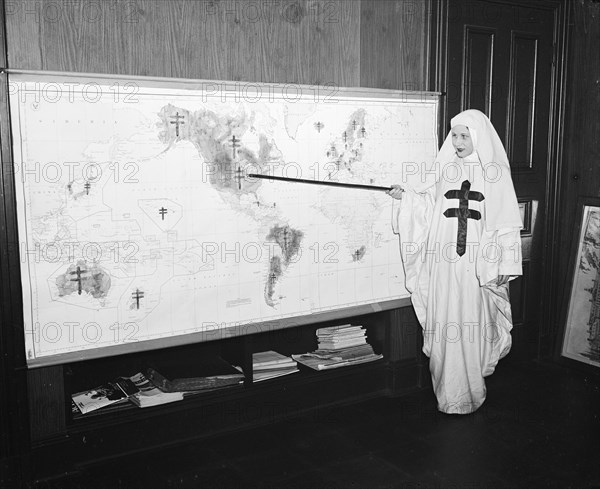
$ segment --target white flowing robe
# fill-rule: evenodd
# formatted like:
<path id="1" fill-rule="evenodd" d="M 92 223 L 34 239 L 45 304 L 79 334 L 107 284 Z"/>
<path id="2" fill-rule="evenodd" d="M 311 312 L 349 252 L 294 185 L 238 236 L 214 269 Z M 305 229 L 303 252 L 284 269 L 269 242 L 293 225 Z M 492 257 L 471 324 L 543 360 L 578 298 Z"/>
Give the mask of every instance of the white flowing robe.
<path id="1" fill-rule="evenodd" d="M 485 209 L 486 205 L 482 169 L 476 152 L 464 160 L 456 157 L 454 163 L 445 167 L 443 176 L 432 186 L 421 192 L 406 188 L 402 200 L 394 202 L 393 228 L 400 236 L 402 257 L 405 269 L 406 283 L 416 314 L 423 329 L 424 340 L 423 351 L 430 359 L 430 370 L 439 410 L 446 413 L 466 414 L 474 411 L 481 406 L 486 396 L 485 377 L 493 373 L 498 360 L 507 354 L 511 346 L 512 319 L 507 284 L 500 286 L 495 284 L 498 275 L 521 276 L 521 243 L 518 227 L 487 231 L 485 225 Z M 470 183 L 470 191 L 483 193 L 483 201 L 469 200 L 468 209 L 481 213 L 481 219 L 468 218 L 465 253 L 460 257 L 457 253 L 458 217 L 445 217 L 445 210 L 459 207 L 459 198 L 446 198 L 446 191 L 460 189 L 466 180 Z"/>

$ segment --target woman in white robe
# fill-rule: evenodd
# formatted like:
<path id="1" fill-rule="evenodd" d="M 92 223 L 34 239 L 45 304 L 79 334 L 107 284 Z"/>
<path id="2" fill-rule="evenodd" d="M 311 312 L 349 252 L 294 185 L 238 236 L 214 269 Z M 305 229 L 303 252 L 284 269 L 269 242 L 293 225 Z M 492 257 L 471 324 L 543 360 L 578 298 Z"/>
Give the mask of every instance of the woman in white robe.
<path id="1" fill-rule="evenodd" d="M 396 186 L 389 192 L 394 200 L 393 230 L 399 234 L 407 287 L 424 336 L 423 352 L 430 358 L 430 369 L 439 411 L 450 414 L 466 414 L 476 411 L 486 399 L 485 377 L 492 374 L 498 361 L 510 351 L 512 322 L 507 282 L 522 274 L 520 229 L 522 225 L 506 153 L 496 132 L 488 118 L 478 110 L 466 110 L 451 120 L 452 129 L 441 148 L 432 168 L 427 168 L 411 180 Z"/>

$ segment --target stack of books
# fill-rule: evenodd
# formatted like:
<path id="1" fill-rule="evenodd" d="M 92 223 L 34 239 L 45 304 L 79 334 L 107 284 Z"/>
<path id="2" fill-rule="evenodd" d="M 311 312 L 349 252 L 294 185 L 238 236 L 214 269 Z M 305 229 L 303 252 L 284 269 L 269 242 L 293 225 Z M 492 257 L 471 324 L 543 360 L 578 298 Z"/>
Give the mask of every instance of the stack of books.
<path id="1" fill-rule="evenodd" d="M 72 395 L 74 414 L 85 414 L 102 408 L 104 412 L 111 406 L 129 401 L 139 407 L 149 407 L 181 400 L 189 396 L 212 390 L 232 387 L 241 385 L 244 380 L 244 374 L 217 355 L 209 355 L 193 361 L 162 363 L 141 371 L 130 377 L 121 377 L 113 381 L 89 390 L 76 393 Z"/>
<path id="2" fill-rule="evenodd" d="M 316 332 L 318 343 L 318 351 L 340 350 L 346 348 L 362 345 L 366 344 L 366 331 L 363 326 L 357 325 L 351 325 L 346 325 L 322 328 L 317 329 Z"/>
<path id="3" fill-rule="evenodd" d="M 347 325 L 336 326 L 317 329 L 316 333 L 318 342 L 318 349 L 312 352 L 291 356 L 294 360 L 316 370 L 321 370 L 337 368 L 375 361 L 384 357 L 380 354 L 375 354 L 371 345 L 367 343 L 366 331 L 363 326 L 347 324 Z"/>
<path id="4" fill-rule="evenodd" d="M 139 390 L 129 398 L 137 406 L 142 408 L 164 404 L 181 400 L 185 397 L 183 392 L 165 392 L 155 386 L 143 373 L 139 372 L 130 378 Z"/>
<path id="5" fill-rule="evenodd" d="M 244 374 L 238 370 L 218 355 L 210 355 L 190 361 L 160 364 L 146 369 L 146 375 L 153 384 L 164 392 L 170 393 L 177 392 L 185 392 L 204 391 L 237 385 L 244 382 Z"/>
<path id="6" fill-rule="evenodd" d="M 190 396 L 217 389 L 227 388 L 241 385 L 244 380 L 244 375 L 218 355 L 210 355 L 190 360 L 157 364 L 145 370 L 145 375 L 137 373 L 137 380 L 143 383 L 138 385 L 139 393 L 132 397 L 132 401 L 140 407 L 147 407 L 181 400 Z"/>
<path id="7" fill-rule="evenodd" d="M 298 372 L 297 363 L 295 360 L 290 357 L 281 354 L 275 351 L 270 350 L 268 351 L 258 352 L 253 354 L 253 381 L 257 382 L 278 377 L 296 372 Z"/>

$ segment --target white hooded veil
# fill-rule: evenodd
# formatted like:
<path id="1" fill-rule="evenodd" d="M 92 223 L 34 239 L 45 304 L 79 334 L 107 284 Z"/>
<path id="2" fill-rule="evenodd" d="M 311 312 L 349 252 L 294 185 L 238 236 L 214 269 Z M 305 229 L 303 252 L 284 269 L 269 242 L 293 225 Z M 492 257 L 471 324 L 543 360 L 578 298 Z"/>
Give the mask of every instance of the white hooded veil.
<path id="1" fill-rule="evenodd" d="M 474 148 L 478 155 L 482 166 L 485 183 L 486 214 L 484 219 L 487 231 L 495 231 L 506 228 L 522 228 L 522 223 L 513 184 L 507 155 L 503 145 L 494 127 L 486 115 L 475 109 L 468 109 L 451 119 L 451 126 L 464 125 L 469 129 Z M 456 154 L 452 141 L 452 131 L 450 131 L 445 140 L 432 166 L 426 173 L 421 185 L 415 185 L 414 190 L 420 192 L 433 185 L 443 176 L 446 165 L 453 164 Z"/>

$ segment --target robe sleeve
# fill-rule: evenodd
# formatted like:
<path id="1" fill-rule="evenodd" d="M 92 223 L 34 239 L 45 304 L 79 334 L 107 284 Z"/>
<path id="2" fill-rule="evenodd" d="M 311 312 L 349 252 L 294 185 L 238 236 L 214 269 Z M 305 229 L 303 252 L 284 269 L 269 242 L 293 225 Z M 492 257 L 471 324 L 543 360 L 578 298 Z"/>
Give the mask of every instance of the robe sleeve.
<path id="1" fill-rule="evenodd" d="M 402 200 L 395 200 L 393 204 L 393 210 L 392 227 L 394 232 L 400 236 L 400 250 L 404 268 L 406 281 L 406 288 L 412 295 L 415 291 L 418 277 L 425 260 L 426 245 L 434 207 L 435 185 L 422 192 L 418 192 L 409 188 L 405 189 Z"/>
<path id="2" fill-rule="evenodd" d="M 499 275 L 509 275 L 511 280 L 522 274 L 522 266 L 521 245 L 520 230 L 516 229 L 513 229 L 503 234 L 501 234 L 499 230 L 498 243 L 501 251 L 501 255 L 499 265 Z"/>
<path id="3" fill-rule="evenodd" d="M 521 245 L 520 230 L 516 228 L 505 228 L 495 231 L 490 231 L 484 230 L 482 234 L 477 261 L 477 274 L 481 287 L 496 280 L 499 275 L 508 275 L 510 281 L 522 274 Z"/>

